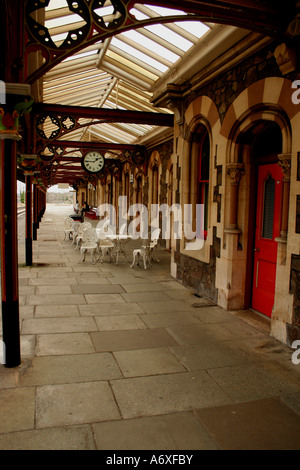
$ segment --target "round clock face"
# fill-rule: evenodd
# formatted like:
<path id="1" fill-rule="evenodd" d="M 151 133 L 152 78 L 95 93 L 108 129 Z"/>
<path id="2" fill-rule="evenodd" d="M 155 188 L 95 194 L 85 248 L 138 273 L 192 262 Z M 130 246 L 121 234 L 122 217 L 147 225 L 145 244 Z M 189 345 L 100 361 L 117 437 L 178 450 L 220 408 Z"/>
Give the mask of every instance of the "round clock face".
<path id="1" fill-rule="evenodd" d="M 99 172 L 103 169 L 105 162 L 104 156 L 98 152 L 94 151 L 91 151 L 84 155 L 84 156 L 82 160 L 82 165 L 85 170 L 90 173 L 97 173 Z"/>

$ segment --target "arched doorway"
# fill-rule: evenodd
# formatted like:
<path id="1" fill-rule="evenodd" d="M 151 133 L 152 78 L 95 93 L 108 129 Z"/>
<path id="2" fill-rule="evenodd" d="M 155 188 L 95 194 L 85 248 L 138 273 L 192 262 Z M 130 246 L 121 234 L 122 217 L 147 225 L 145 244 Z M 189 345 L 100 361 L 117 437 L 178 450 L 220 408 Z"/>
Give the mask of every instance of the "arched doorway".
<path id="1" fill-rule="evenodd" d="M 243 136 L 242 150 L 248 145 L 250 159 L 249 208 L 248 254 L 246 292 L 246 305 L 267 316 L 271 317 L 275 296 L 275 290 L 277 263 L 277 254 L 278 244 L 276 240 L 280 235 L 281 226 L 283 173 L 278 163 L 278 157 L 282 152 L 282 135 L 280 127 L 270 121 L 259 121 Z"/>

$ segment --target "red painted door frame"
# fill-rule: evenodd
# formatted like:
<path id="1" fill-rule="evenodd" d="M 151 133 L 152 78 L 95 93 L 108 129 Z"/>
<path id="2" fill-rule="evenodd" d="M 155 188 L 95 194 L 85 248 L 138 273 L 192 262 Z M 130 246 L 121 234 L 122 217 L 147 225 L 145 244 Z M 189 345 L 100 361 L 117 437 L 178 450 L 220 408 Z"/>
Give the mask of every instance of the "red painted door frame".
<path id="1" fill-rule="evenodd" d="M 252 298 L 252 308 L 270 317 L 271 315 L 274 302 L 277 260 L 277 243 L 275 239 L 280 236 L 282 192 L 282 182 L 283 174 L 281 169 L 278 164 L 261 165 L 258 167 L 256 219 L 254 252 L 253 275 Z"/>

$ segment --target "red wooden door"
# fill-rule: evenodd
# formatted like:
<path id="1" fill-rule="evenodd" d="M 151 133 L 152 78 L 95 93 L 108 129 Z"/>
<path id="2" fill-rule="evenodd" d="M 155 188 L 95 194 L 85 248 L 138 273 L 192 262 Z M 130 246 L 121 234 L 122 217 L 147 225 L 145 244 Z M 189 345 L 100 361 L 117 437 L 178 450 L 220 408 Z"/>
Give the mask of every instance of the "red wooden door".
<path id="1" fill-rule="evenodd" d="M 261 165 L 258 170 L 258 182 L 255 238 L 252 299 L 252 307 L 256 310 L 270 317 L 271 317 L 272 309 L 274 303 L 276 274 L 277 252 L 277 243 L 274 239 L 280 235 L 281 194 L 282 196 L 282 182 L 283 174 L 281 168 L 277 164 Z"/>

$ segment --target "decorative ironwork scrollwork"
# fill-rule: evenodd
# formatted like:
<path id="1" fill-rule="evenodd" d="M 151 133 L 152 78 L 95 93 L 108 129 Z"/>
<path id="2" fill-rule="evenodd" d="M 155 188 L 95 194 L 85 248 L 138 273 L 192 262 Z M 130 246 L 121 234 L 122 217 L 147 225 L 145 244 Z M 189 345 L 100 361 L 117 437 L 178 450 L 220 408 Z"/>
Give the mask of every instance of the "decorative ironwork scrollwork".
<path id="1" fill-rule="evenodd" d="M 38 117 L 36 123 L 36 131 L 40 138 L 47 140 L 50 140 L 55 138 L 60 134 L 61 130 L 61 124 L 59 118 L 56 116 L 48 114 L 43 114 Z M 56 128 L 48 135 L 44 132 L 43 127 L 47 119 L 49 119 L 54 126 L 56 126 Z"/>
<path id="2" fill-rule="evenodd" d="M 84 20 L 85 24 L 75 29 L 69 31 L 67 37 L 58 45 L 54 42 L 49 32 L 48 28 L 36 21 L 33 16 L 39 10 L 48 6 L 51 0 L 36 0 L 34 1 L 27 1 L 25 13 L 26 15 L 27 26 L 30 33 L 38 43 L 44 46 L 45 48 L 54 50 L 54 51 L 70 49 L 79 45 L 89 34 L 91 26 L 90 12 L 88 6 L 84 0 L 66 0 L 70 11 L 74 14 L 78 15 Z"/>
<path id="3" fill-rule="evenodd" d="M 66 133 L 72 131 L 78 126 L 77 119 L 72 116 L 68 115 L 64 116 L 58 116 L 53 114 L 45 113 L 38 116 L 36 120 L 36 131 L 39 137 L 44 140 L 49 141 L 54 139 L 61 135 L 62 133 Z M 49 125 L 54 130 L 49 130 L 47 135 L 44 129 L 45 125 Z"/>
<path id="4" fill-rule="evenodd" d="M 140 151 L 136 151 L 135 153 L 134 151 L 131 157 L 132 163 L 133 163 L 137 166 L 138 166 L 142 165 L 145 161 L 145 154 Z"/>
<path id="5" fill-rule="evenodd" d="M 121 166 L 120 162 L 116 161 L 114 161 L 110 163 L 108 167 L 110 174 L 115 175 L 116 175 L 120 172 Z"/>
<path id="6" fill-rule="evenodd" d="M 108 3 L 107 0 L 94 0 L 91 9 L 92 13 L 92 17 L 95 25 L 105 30 L 109 30 L 117 28 L 123 24 L 126 18 L 126 10 L 123 4 L 120 0 L 112 0 Z M 109 14 L 107 14 L 107 8 L 113 9 L 113 11 L 109 11 Z M 106 19 L 103 18 L 106 16 Z"/>
<path id="7" fill-rule="evenodd" d="M 58 147 L 49 145 L 47 146 L 42 148 L 38 153 L 42 161 L 47 162 L 49 162 L 55 159 L 55 157 L 59 157 L 63 155 L 65 152 L 65 151 L 62 147 Z"/>

